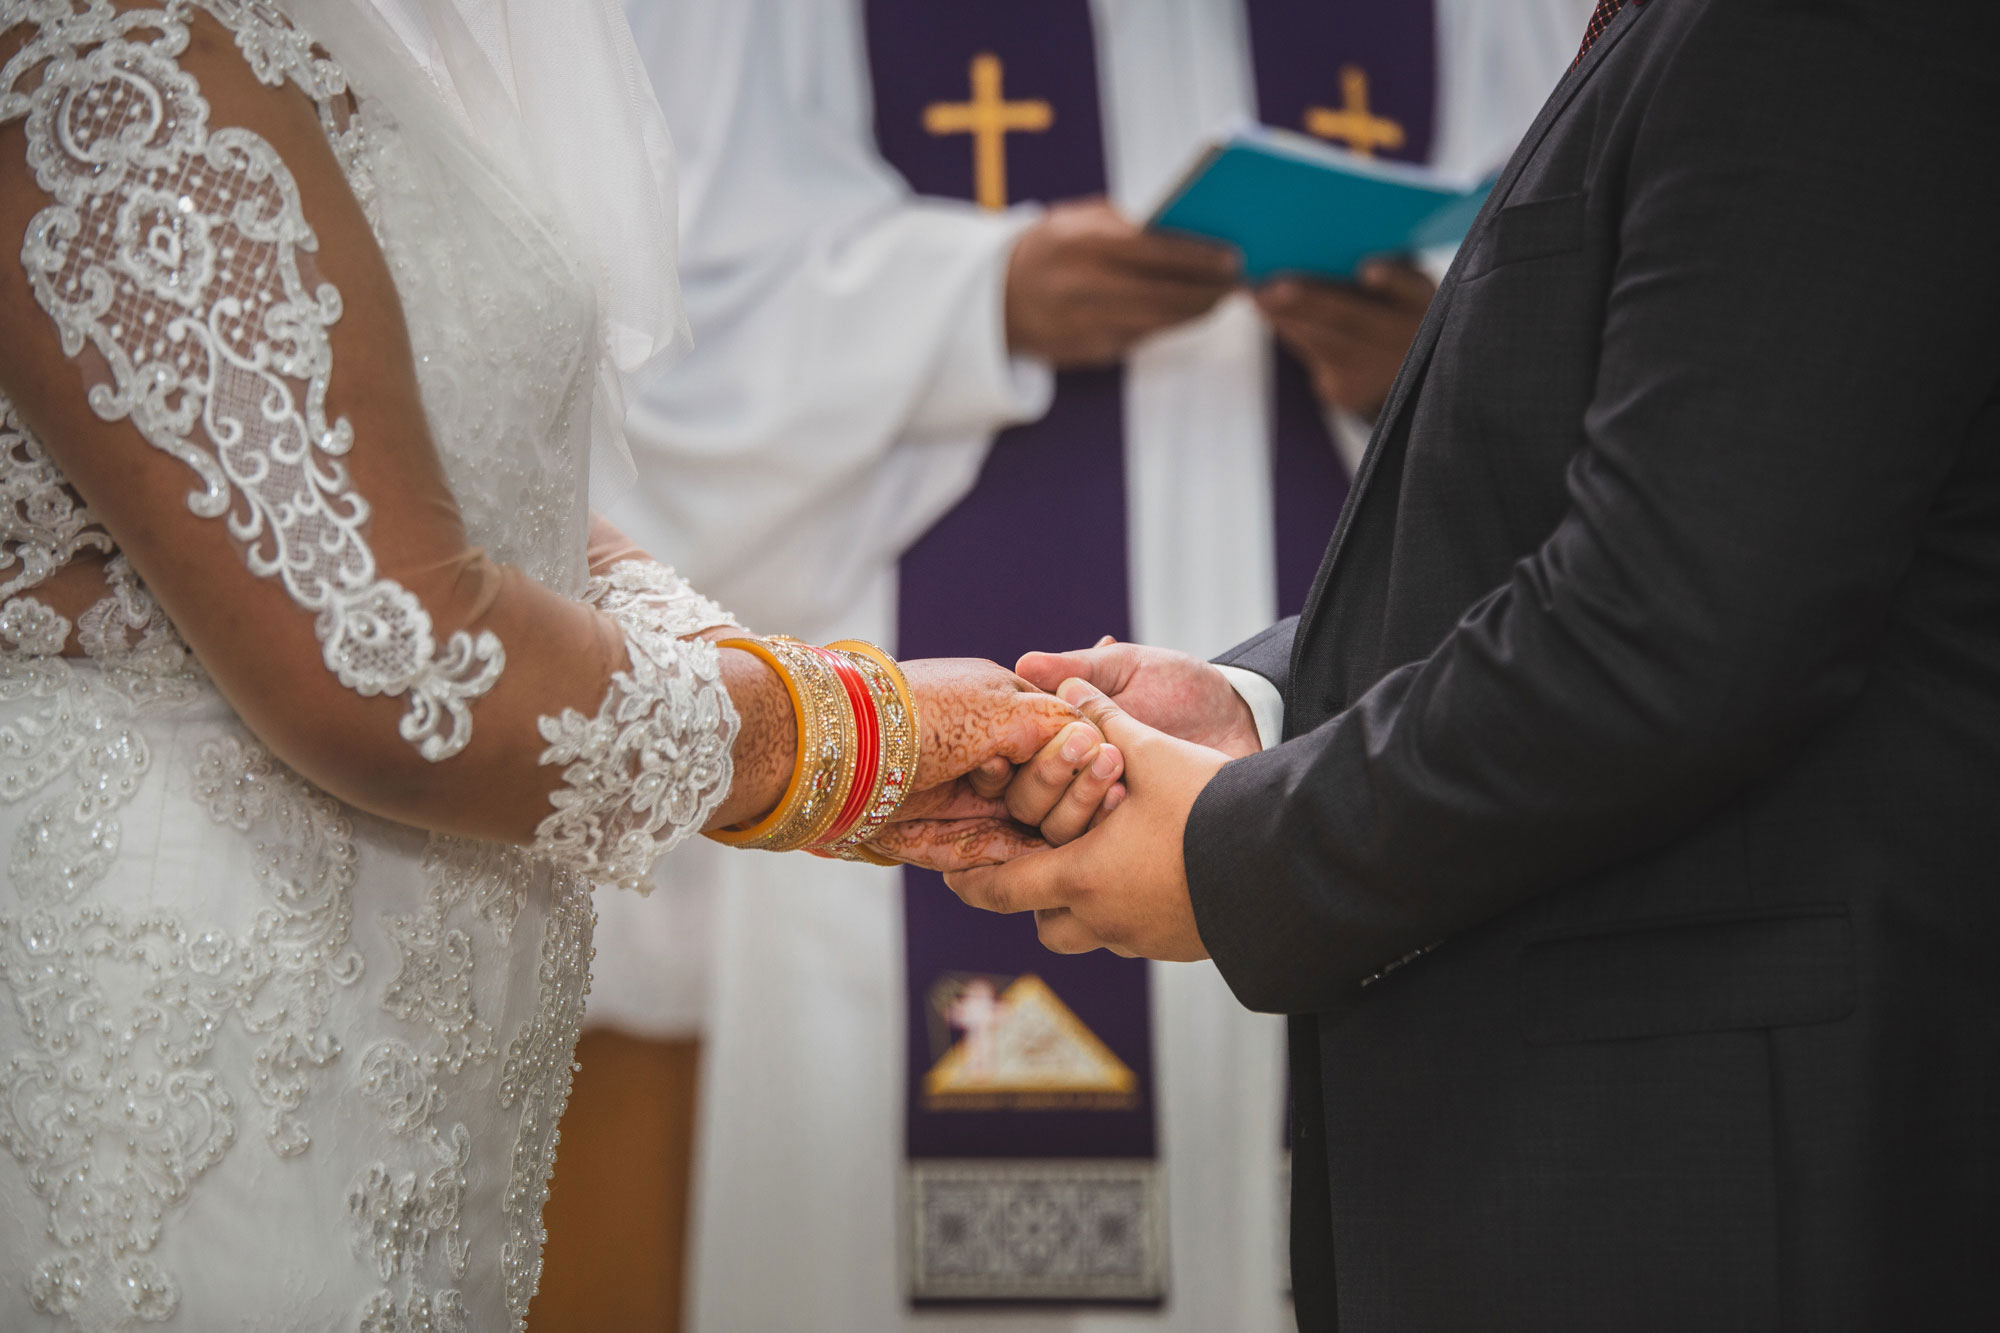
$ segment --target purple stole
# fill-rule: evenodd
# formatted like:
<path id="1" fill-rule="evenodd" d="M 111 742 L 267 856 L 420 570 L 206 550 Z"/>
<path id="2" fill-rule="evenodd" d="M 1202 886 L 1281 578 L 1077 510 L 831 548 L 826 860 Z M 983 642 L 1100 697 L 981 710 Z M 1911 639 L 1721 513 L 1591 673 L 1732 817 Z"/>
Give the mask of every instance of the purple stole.
<path id="1" fill-rule="evenodd" d="M 1030 918 L 998 919 L 961 905 L 934 872 L 904 871 L 908 1005 L 906 1271 L 915 1302 L 1158 1302 L 1165 1288 L 1165 1223 L 1157 1160 L 1147 965 L 1105 953 L 1063 958 L 1041 949 Z M 983 655 L 1010 666 L 1025 650 L 1088 645 L 1104 634 L 1129 637 L 1121 371 L 1063 372 L 1048 415 L 998 436 L 973 491 L 905 554 L 900 566 L 899 651 L 904 657 Z M 1018 0 L 986 4 L 869 0 L 866 10 L 879 148 L 920 193 L 987 202 L 1050 201 L 1104 193 L 1106 184 L 1092 29 L 1087 0 Z M 981 117 L 1046 126 L 976 133 Z"/>
<path id="2" fill-rule="evenodd" d="M 1350 129 L 1376 156 L 1419 163 L 1429 161 L 1436 112 L 1435 6 L 1427 0 L 1346 0 L 1342 3 L 1301 3 L 1297 0 L 1246 0 L 1259 120 L 1274 127 L 1311 133 L 1313 127 Z M 1330 437 L 1326 417 L 1303 364 L 1281 346 L 1274 349 L 1273 421 L 1274 515 L 1279 617 L 1302 611 L 1351 482 Z M 1331 141 L 1355 148 L 1355 141 L 1330 136 Z M 1325 112 L 1337 113 L 1330 127 Z"/>
<path id="3" fill-rule="evenodd" d="M 1160 1303 L 1166 1291 L 1166 1219 L 1158 1160 L 1148 966 L 1103 952 L 1066 958 L 1042 950 L 1029 919 L 999 920 L 962 906 L 934 873 L 905 868 L 907 1052 L 905 1269 L 913 1302 Z M 905 657 L 980 655 L 1010 665 L 1023 651 L 1087 646 L 1103 634 L 1130 637 L 1121 370 L 1061 373 L 1048 415 L 998 436 L 973 491 L 906 553 L 899 567 L 899 653 Z M 1089 0 L 1028 0 L 975 4 L 928 0 L 865 0 L 878 148 L 919 193 L 997 204 L 1101 195 L 1107 185 Z M 1383 154 L 1421 159 L 1428 154 L 1434 77 L 1429 3 L 1351 0 L 1316 5 L 1249 0 L 1260 111 L 1266 122 L 1298 129 L 1308 108 L 1352 109 L 1350 64 L 1368 73 L 1372 108 L 1403 125 L 1405 148 Z M 1272 418 L 1281 615 L 1300 610 L 1347 491 L 1347 480 L 1302 367 L 1280 354 Z"/>

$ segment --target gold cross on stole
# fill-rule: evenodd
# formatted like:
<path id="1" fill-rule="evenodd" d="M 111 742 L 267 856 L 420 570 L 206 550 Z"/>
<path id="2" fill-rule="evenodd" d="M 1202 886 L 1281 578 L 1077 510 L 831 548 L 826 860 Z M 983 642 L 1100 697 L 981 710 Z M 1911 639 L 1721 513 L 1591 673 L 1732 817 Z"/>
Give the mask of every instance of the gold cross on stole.
<path id="1" fill-rule="evenodd" d="M 981 53 L 970 61 L 971 100 L 961 103 L 932 103 L 924 109 L 924 127 L 932 136 L 967 132 L 973 139 L 976 202 L 987 209 L 998 210 L 1007 207 L 1005 135 L 1020 131 L 1041 132 L 1049 130 L 1054 120 L 1052 106 L 1042 99 L 1008 102 L 1002 94 L 1003 62 L 993 53 Z"/>
<path id="2" fill-rule="evenodd" d="M 1377 149 L 1396 150 L 1405 143 L 1405 129 L 1395 120 L 1372 116 L 1369 107 L 1369 81 L 1364 69 L 1349 64 L 1340 71 L 1344 104 L 1343 108 L 1312 107 L 1307 109 L 1304 125 L 1308 132 L 1319 137 L 1342 141 L 1359 156 L 1372 157 Z"/>

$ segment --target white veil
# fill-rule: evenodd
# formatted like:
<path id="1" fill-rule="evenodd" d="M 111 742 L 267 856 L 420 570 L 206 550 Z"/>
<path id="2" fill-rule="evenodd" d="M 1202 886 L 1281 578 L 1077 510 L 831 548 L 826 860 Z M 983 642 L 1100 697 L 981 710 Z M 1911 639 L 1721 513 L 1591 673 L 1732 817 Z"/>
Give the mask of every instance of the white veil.
<path id="1" fill-rule="evenodd" d="M 677 211 L 672 148 L 666 125 L 618 0 L 284 0 L 309 33 L 327 45 L 368 93 L 412 113 L 408 68 L 385 64 L 384 37 L 392 33 L 401 56 L 425 70 L 466 133 L 500 165 L 553 208 L 595 279 L 604 350 L 592 433 L 601 459 L 607 447 L 629 476 L 631 464 L 623 442 L 622 376 L 663 355 L 679 354 L 689 341 L 677 274 Z"/>

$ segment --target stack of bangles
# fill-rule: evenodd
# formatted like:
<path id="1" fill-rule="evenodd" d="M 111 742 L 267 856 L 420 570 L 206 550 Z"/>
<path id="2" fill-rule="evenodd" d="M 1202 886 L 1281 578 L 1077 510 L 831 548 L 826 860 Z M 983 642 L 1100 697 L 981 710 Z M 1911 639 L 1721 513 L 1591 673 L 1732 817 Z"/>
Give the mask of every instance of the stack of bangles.
<path id="1" fill-rule="evenodd" d="M 920 752 L 919 722 L 907 682 L 895 661 L 871 643 L 849 639 L 818 648 L 791 637 L 722 639 L 717 647 L 739 649 L 759 657 L 785 681 L 797 721 L 797 759 L 789 784 L 774 811 L 752 823 L 709 833 L 712 839 L 737 848 L 779 851 L 805 850 L 819 856 L 884 865 L 898 864 L 867 847 L 899 810 L 912 788 Z"/>

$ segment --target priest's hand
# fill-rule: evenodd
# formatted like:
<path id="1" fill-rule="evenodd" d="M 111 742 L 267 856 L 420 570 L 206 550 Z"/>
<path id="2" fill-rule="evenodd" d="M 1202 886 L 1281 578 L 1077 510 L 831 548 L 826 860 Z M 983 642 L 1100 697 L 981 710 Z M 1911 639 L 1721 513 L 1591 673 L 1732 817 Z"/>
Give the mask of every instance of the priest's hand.
<path id="1" fill-rule="evenodd" d="M 1041 942 L 1055 952 L 1078 953 L 1105 947 L 1122 955 L 1183 962 L 1205 958 L 1188 891 L 1182 849 L 1188 815 L 1201 790 L 1229 760 L 1229 755 L 1147 728 L 1094 687 L 1079 679 L 1062 683 L 1061 696 L 1077 705 L 1122 756 L 1126 797 L 1093 828 L 1063 846 L 1022 856 L 1007 863 L 947 873 L 946 882 L 967 904 L 1001 913 L 1034 911 Z"/>
<path id="2" fill-rule="evenodd" d="M 1427 273 L 1405 262 L 1375 262 L 1364 268 L 1355 286 L 1283 277 L 1257 290 L 1256 301 L 1279 340 L 1303 362 L 1311 374 L 1316 394 L 1326 406 L 1350 412 L 1372 421 L 1381 410 L 1437 289 Z"/>
<path id="3" fill-rule="evenodd" d="M 1122 643 L 1106 636 L 1090 649 L 1061 653 L 1030 652 L 1018 661 L 1016 671 L 1031 683 L 1052 693 L 1066 680 L 1078 678 L 1110 697 L 1121 709 L 1142 724 L 1236 758 L 1255 753 L 1262 748 L 1252 710 L 1214 665 L 1192 655 L 1162 648 Z"/>
<path id="4" fill-rule="evenodd" d="M 1123 360 L 1137 342 L 1149 335 L 1205 314 L 1237 283 L 1239 263 L 1232 251 L 1205 242 L 1148 233 L 1100 199 L 1056 204 L 1017 240 L 1007 271 L 1005 296 L 1007 341 L 1013 353 L 1041 358 L 1059 368 L 1111 365 Z"/>
<path id="5" fill-rule="evenodd" d="M 895 859 L 942 870 L 997 863 L 1046 845 L 1037 830 L 1012 819 L 1004 796 L 1017 768 L 1068 736 L 1094 758 L 1103 739 L 1074 707 L 992 662 L 973 659 L 927 659 L 901 662 L 920 720 L 922 740 L 913 793 L 870 848 Z"/>

